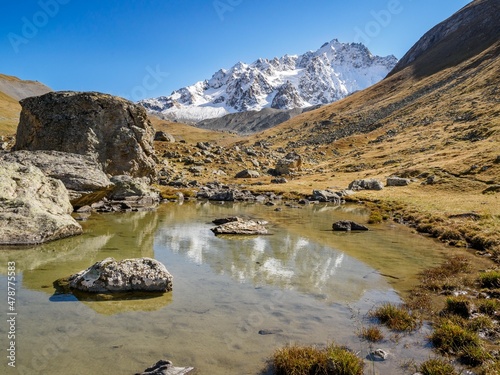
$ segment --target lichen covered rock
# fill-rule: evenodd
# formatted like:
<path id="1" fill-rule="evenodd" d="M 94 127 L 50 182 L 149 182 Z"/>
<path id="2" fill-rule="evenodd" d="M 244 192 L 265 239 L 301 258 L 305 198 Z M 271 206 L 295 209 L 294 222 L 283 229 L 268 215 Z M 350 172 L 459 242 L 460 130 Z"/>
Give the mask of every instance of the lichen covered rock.
<path id="1" fill-rule="evenodd" d="M 73 209 L 69 199 L 68 192 L 61 181 L 45 176 L 40 169 L 33 166 L 27 166 L 12 162 L 4 161 L 0 164 L 0 245 L 25 245 L 38 244 L 83 233 L 82 228 L 70 215 Z"/>
<path id="2" fill-rule="evenodd" d="M 126 174 L 136 177 L 154 177 L 156 161 L 153 146 L 154 131 L 144 108 L 125 99 L 95 92 L 51 92 L 45 95 L 23 99 L 20 103 L 22 107 L 16 138 L 15 150 L 53 150 L 90 156 L 102 165 L 104 171 L 110 175 L 121 175 Z"/>
<path id="3" fill-rule="evenodd" d="M 173 277 L 162 263 L 156 260 L 149 258 L 126 259 L 121 261 L 117 261 L 113 258 L 107 258 L 84 270 L 69 277 L 69 286 L 74 289 L 86 292 L 98 293 L 117 292 L 143 291 L 150 292 L 164 292 L 172 290 L 172 283 Z"/>

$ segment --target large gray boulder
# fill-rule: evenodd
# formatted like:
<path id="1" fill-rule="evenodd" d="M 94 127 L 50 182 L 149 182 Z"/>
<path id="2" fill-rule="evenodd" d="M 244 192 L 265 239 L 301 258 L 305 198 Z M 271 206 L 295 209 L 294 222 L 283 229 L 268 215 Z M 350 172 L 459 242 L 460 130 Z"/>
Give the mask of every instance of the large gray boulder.
<path id="1" fill-rule="evenodd" d="M 295 171 L 300 171 L 302 164 L 302 160 L 301 156 L 295 153 L 291 152 L 286 155 L 285 158 L 279 160 L 276 165 L 274 169 L 274 174 L 278 175 L 288 175 Z"/>
<path id="2" fill-rule="evenodd" d="M 139 291 L 150 292 L 164 292 L 172 290 L 172 283 L 173 277 L 167 270 L 163 264 L 156 260 L 149 258 L 144 258 L 126 259 L 121 261 L 117 261 L 113 258 L 108 258 L 96 263 L 87 269 L 69 277 L 69 286 L 74 289 L 86 292 L 98 293 Z"/>
<path id="3" fill-rule="evenodd" d="M 335 192 L 334 192 L 330 190 L 313 190 L 312 199 L 321 202 L 331 202 L 339 204 L 342 202 L 342 197 Z"/>
<path id="4" fill-rule="evenodd" d="M 150 186 L 148 178 L 134 178 L 127 175 L 111 176 L 111 181 L 114 185 L 114 187 L 108 196 L 109 199 L 116 200 L 126 200 L 129 198 L 136 198 L 143 197 L 151 198 L 152 201 L 160 201 L 160 195 L 157 190 Z"/>
<path id="5" fill-rule="evenodd" d="M 410 184 L 411 182 L 411 180 L 407 178 L 395 177 L 397 176 L 390 176 L 392 177 L 388 177 L 386 181 L 386 186 L 398 187 L 399 186 L 406 186 Z"/>
<path id="6" fill-rule="evenodd" d="M 33 166 L 27 166 L 3 160 L 0 164 L 0 245 L 28 245 L 41 243 L 75 235 L 82 233 L 82 228 L 70 215 L 73 209 L 66 189 L 61 181 L 48 177 L 39 169 Z"/>
<path id="7" fill-rule="evenodd" d="M 357 190 L 382 190 L 383 186 L 382 182 L 376 179 L 362 179 L 360 180 L 356 180 L 351 182 L 349 185 L 348 189 L 356 191 Z"/>
<path id="8" fill-rule="evenodd" d="M 256 178 L 260 177 L 260 175 L 258 171 L 246 169 L 239 172 L 235 175 L 235 178 Z"/>
<path id="9" fill-rule="evenodd" d="M 6 154 L 0 157 L 0 161 L 16 162 L 25 165 L 31 165 L 40 169 L 45 175 L 62 181 L 69 193 L 71 204 L 76 208 L 91 204 L 100 200 L 106 196 L 114 185 L 103 171 L 101 165 L 89 156 L 55 151 L 40 151 L 18 151 Z"/>
<path id="10" fill-rule="evenodd" d="M 94 92 L 52 92 L 45 95 L 23 99 L 20 103 L 22 107 L 16 138 L 15 150 L 53 150 L 90 156 L 101 164 L 106 174 L 113 175 L 127 174 L 136 177 L 155 176 L 156 160 L 153 147 L 154 130 L 143 107 L 121 98 Z"/>

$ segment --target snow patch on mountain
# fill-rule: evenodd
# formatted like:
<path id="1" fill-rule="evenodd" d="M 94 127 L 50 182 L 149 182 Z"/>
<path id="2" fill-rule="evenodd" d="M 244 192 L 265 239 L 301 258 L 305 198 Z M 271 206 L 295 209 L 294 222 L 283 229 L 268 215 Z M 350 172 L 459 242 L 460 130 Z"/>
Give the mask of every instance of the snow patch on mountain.
<path id="1" fill-rule="evenodd" d="M 259 59 L 251 64 L 240 62 L 227 70 L 221 69 L 214 74 L 211 79 L 198 82 L 193 85 L 174 91 L 171 95 L 139 101 L 148 110 L 160 113 L 169 119 L 189 122 L 197 122 L 206 119 L 220 117 L 226 114 L 266 108 L 284 109 L 303 108 L 314 105 L 330 103 L 343 98 L 353 92 L 371 86 L 384 78 L 398 62 L 394 56 L 381 57 L 372 55 L 364 45 L 357 43 L 342 43 L 335 39 L 316 50 L 307 52 L 301 55 L 286 55 L 280 58 L 266 59 Z"/>

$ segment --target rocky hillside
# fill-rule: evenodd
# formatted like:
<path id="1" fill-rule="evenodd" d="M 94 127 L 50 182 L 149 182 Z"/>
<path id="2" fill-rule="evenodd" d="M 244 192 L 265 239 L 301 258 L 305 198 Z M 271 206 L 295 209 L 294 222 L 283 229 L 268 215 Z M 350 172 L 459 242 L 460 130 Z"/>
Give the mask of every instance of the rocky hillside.
<path id="1" fill-rule="evenodd" d="M 248 111 L 225 115 L 223 117 L 204 120 L 197 123 L 196 126 L 200 128 L 225 131 L 232 131 L 242 135 L 246 135 L 262 131 L 268 129 L 286 121 L 306 111 L 311 110 L 316 107 L 308 107 L 306 108 L 297 108 L 285 110 L 270 108 L 265 108 L 259 111 Z"/>
<path id="2" fill-rule="evenodd" d="M 337 40 L 333 40 L 315 51 L 310 51 L 298 56 L 286 55 L 280 58 L 268 59 L 259 59 L 252 64 L 238 63 L 228 70 L 222 69 L 215 73 L 212 78 L 175 91 L 169 96 L 144 100 L 139 102 L 150 111 L 161 113 L 169 119 L 194 123 L 204 119 L 220 117 L 230 113 L 249 111 L 256 111 L 266 108 L 286 110 L 334 102 L 357 90 L 363 89 L 381 80 L 393 68 L 398 60 L 393 56 L 381 57 L 372 55 L 364 45 L 352 43 L 342 43 Z"/>
<path id="3" fill-rule="evenodd" d="M 21 111 L 21 107 L 19 104 L 19 100 L 32 96 L 37 96 L 52 91 L 50 88 L 37 81 L 29 81 L 21 80 L 16 77 L 0 74 L 0 135 L 7 135 L 15 133 L 16 128 L 19 121 L 19 115 Z"/>
<path id="4" fill-rule="evenodd" d="M 290 149 L 314 149 L 318 159 L 326 159 L 326 164 L 335 170 L 369 170 L 385 166 L 415 168 L 434 166 L 445 167 L 450 173 L 459 174 L 467 173 L 486 182 L 499 175 L 497 161 L 500 124 L 500 94 L 498 90 L 500 79 L 500 21 L 497 16 L 500 2 L 491 0 L 473 2 L 454 15 L 425 34 L 406 55 L 386 79 L 366 90 L 356 93 L 341 101 L 298 116 L 262 134 L 264 138 L 285 144 Z M 320 158 L 319 152 L 323 152 L 327 157 Z"/>

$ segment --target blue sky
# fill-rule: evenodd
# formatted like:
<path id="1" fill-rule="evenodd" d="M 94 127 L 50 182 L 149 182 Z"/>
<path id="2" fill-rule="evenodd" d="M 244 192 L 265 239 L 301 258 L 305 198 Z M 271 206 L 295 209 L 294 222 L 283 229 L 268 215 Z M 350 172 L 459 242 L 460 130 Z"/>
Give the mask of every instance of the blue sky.
<path id="1" fill-rule="evenodd" d="M 228 68 L 240 61 L 251 63 L 260 57 L 269 58 L 286 54 L 299 54 L 319 48 L 323 43 L 336 38 L 343 42 L 363 42 L 374 54 L 383 55 L 393 54 L 399 58 L 430 28 L 450 16 L 469 2 L 458 0 L 360 0 L 346 1 L 324 0 L 111 0 L 25 0 L 3 2 L 0 17 L 0 73 L 43 82 L 55 90 L 98 91 L 126 97 L 133 100 L 170 94 L 174 90 L 208 78 L 219 68 Z"/>

